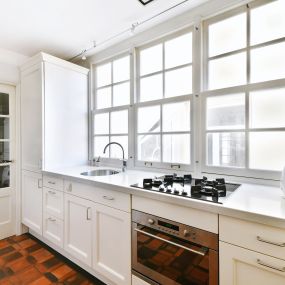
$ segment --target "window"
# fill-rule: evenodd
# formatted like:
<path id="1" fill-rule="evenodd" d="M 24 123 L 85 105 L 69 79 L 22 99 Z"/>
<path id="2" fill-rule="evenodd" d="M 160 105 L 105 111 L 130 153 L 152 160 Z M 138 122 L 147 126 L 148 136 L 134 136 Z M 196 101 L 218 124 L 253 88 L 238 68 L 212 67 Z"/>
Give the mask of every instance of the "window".
<path id="1" fill-rule="evenodd" d="M 169 39 L 164 39 L 153 45 L 140 48 L 138 52 L 139 73 L 138 82 L 138 96 L 136 105 L 137 123 L 136 141 L 137 153 L 137 165 L 166 167 L 177 168 L 189 167 L 191 160 L 191 115 L 192 85 L 192 31 L 187 30 Z"/>
<path id="2" fill-rule="evenodd" d="M 231 11 L 208 20 L 204 23 L 205 31 L 205 43 L 204 58 L 206 62 L 205 83 L 205 89 L 202 93 L 206 116 L 205 121 L 205 140 L 204 170 L 208 172 L 229 173 L 246 176 L 251 175 L 264 178 L 270 177 L 270 173 L 281 170 L 285 162 L 285 152 L 281 149 L 285 142 L 285 58 L 284 54 L 285 46 L 285 22 L 283 12 L 285 8 L 285 1 L 278 0 L 276 1 L 257 1 Z"/>
<path id="3" fill-rule="evenodd" d="M 105 145 L 111 142 L 119 142 L 124 148 L 126 157 L 128 157 L 129 125 L 129 107 L 131 100 L 131 55 L 126 55 L 95 66 L 95 107 L 93 111 L 93 124 L 94 128 L 93 133 L 93 155 L 110 158 L 122 158 L 121 150 L 116 145 L 112 145 L 107 149 L 105 155 L 103 152 Z"/>

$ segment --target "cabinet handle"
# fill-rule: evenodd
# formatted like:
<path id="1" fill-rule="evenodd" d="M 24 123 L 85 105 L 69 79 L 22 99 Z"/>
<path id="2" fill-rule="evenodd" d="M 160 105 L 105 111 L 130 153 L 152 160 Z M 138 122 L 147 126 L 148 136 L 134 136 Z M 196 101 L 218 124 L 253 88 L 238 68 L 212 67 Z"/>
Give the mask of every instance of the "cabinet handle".
<path id="1" fill-rule="evenodd" d="M 49 217 L 48 220 L 52 222 L 56 222 L 56 219 Z"/>
<path id="2" fill-rule="evenodd" d="M 285 243 L 280 242 L 282 243 L 274 242 L 261 238 L 260 236 L 257 236 L 257 240 L 261 242 L 267 243 L 273 245 L 281 247 L 285 247 Z"/>
<path id="3" fill-rule="evenodd" d="M 38 188 L 41 189 L 42 187 L 42 179 L 38 179 Z"/>
<path id="4" fill-rule="evenodd" d="M 69 184 L 68 188 L 67 189 L 68 192 L 72 192 L 72 184 Z"/>
<path id="5" fill-rule="evenodd" d="M 53 191 L 48 191 L 49 194 L 54 195 L 57 193 Z"/>
<path id="6" fill-rule="evenodd" d="M 257 263 L 262 266 L 270 268 L 281 272 L 285 272 L 285 267 L 277 267 L 264 262 L 259 259 L 257 259 Z"/>
<path id="7" fill-rule="evenodd" d="M 48 181 L 48 184 L 55 185 L 57 183 L 50 181 Z"/>
<path id="8" fill-rule="evenodd" d="M 109 200 L 115 200 L 115 198 L 114 197 L 104 196 L 103 197 L 104 199 Z"/>
<path id="9" fill-rule="evenodd" d="M 87 220 L 91 220 L 91 217 L 90 212 L 91 208 L 89 206 L 87 209 Z"/>

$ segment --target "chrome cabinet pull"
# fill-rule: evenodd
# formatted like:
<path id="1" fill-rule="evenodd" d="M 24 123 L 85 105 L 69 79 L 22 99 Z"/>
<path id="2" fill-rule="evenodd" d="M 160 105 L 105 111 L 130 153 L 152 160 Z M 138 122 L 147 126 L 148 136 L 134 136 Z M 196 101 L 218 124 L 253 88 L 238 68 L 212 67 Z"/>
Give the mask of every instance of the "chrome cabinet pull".
<path id="1" fill-rule="evenodd" d="M 42 187 L 42 179 L 38 179 L 38 188 L 41 189 Z"/>
<path id="2" fill-rule="evenodd" d="M 67 189 L 68 192 L 72 192 L 72 184 L 69 184 L 68 188 Z"/>
<path id="3" fill-rule="evenodd" d="M 282 243 L 274 242 L 261 238 L 260 236 L 257 236 L 257 240 L 261 242 L 267 243 L 273 245 L 281 247 L 285 247 L 285 243 L 280 242 Z"/>
<path id="4" fill-rule="evenodd" d="M 57 193 L 53 191 L 48 191 L 49 194 L 54 195 Z"/>
<path id="5" fill-rule="evenodd" d="M 56 222 L 56 219 L 49 217 L 48 220 L 52 222 Z"/>
<path id="6" fill-rule="evenodd" d="M 205 256 L 207 252 L 206 251 L 204 252 L 198 251 L 184 246 L 171 241 L 154 235 L 144 231 L 137 228 L 134 229 L 134 230 L 141 233 L 153 238 L 160 240 L 167 243 L 183 249 L 196 254 L 203 256 Z"/>
<path id="7" fill-rule="evenodd" d="M 91 220 L 91 217 L 90 212 L 91 208 L 89 206 L 87 209 L 87 217 L 86 215 L 87 220 Z"/>
<path id="8" fill-rule="evenodd" d="M 285 272 L 285 267 L 277 267 L 264 262 L 259 259 L 257 259 L 257 263 L 262 266 L 270 268 L 281 272 Z"/>
<path id="9" fill-rule="evenodd" d="M 103 197 L 104 199 L 109 200 L 115 200 L 115 198 L 114 197 L 104 196 Z"/>
<path id="10" fill-rule="evenodd" d="M 55 185 L 56 183 L 57 182 L 48 181 L 48 184 Z"/>

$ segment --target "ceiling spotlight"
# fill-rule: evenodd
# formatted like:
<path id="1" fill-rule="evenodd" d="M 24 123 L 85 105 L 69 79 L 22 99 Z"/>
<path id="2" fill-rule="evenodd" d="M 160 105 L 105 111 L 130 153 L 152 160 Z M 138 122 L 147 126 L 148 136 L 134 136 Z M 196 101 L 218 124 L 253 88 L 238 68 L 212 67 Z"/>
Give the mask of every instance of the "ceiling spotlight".
<path id="1" fill-rule="evenodd" d="M 146 5 L 153 1 L 154 0 L 140 0 L 138 1 L 144 5 Z"/>

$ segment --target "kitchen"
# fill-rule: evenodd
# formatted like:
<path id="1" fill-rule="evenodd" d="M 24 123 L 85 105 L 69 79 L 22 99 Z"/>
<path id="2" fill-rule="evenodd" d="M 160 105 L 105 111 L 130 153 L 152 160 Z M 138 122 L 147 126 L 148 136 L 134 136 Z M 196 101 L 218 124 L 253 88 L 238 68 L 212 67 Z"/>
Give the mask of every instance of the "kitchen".
<path id="1" fill-rule="evenodd" d="M 230 0 L 143 1 L 133 0 L 100 2 L 86 0 L 82 6 L 83 15 L 78 15 L 78 4 L 73 1 L 67 11 L 67 1 L 42 3 L 32 0 L 25 4 L 14 0 L 5 7 L 13 10 L 22 22 L 5 15 L 7 30 L 0 32 L 1 45 L 0 54 L 1 183 L 0 200 L 0 284 L 187 285 L 210 285 L 285 284 L 285 178 L 283 170 L 285 165 L 285 96 L 285 55 L 285 3 L 281 0 Z M 38 26 L 19 9 L 34 15 Z M 82 20 L 74 23 L 75 15 Z M 26 38 L 16 35 L 23 31 Z"/>

